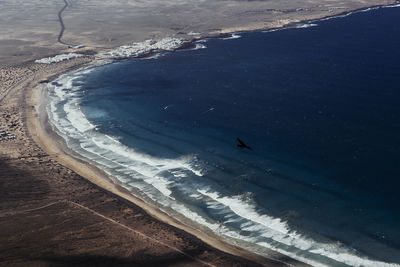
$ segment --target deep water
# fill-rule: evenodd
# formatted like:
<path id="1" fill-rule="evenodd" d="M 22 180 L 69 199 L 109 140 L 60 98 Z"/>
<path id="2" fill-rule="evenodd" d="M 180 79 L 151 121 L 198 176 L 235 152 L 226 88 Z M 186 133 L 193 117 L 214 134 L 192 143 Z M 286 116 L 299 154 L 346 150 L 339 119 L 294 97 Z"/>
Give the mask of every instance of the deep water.
<path id="1" fill-rule="evenodd" d="M 229 40 L 210 39 L 205 42 L 206 49 L 173 52 L 151 59 L 137 59 L 100 66 L 75 76 L 71 84 L 66 83 L 73 76 L 61 78 L 49 94 L 53 97 L 52 121 L 68 141 L 72 149 L 96 162 L 134 193 L 157 204 L 172 215 L 184 220 L 183 215 L 221 234 L 235 239 L 237 243 L 260 253 L 267 247 L 300 259 L 306 258 L 311 264 L 379 266 L 383 262 L 400 263 L 400 44 L 400 8 L 384 8 L 314 23 L 318 26 L 242 34 L 241 38 Z M 237 136 L 254 149 L 250 150 L 237 148 Z M 75 106 L 80 108 L 92 125 L 82 121 L 85 117 L 71 110 Z"/>

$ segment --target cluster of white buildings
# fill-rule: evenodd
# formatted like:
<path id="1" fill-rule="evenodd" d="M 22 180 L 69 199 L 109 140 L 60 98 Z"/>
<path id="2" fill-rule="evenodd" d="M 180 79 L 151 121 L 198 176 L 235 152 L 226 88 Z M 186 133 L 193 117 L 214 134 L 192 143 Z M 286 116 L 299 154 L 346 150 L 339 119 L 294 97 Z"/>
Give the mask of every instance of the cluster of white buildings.
<path id="1" fill-rule="evenodd" d="M 56 63 L 73 59 L 80 57 L 82 57 L 85 55 L 74 53 L 71 53 L 67 54 L 62 54 L 51 57 L 40 59 L 35 61 L 35 63 L 44 64 L 49 64 Z"/>
<path id="2" fill-rule="evenodd" d="M 165 51 L 172 51 L 180 48 L 184 44 L 188 42 L 184 40 L 185 39 L 168 37 L 157 41 L 151 39 L 143 42 L 135 43 L 128 45 L 121 46 L 113 50 L 95 55 L 96 58 L 101 59 L 126 59 L 128 58 L 144 56 L 154 52 Z M 35 63 L 44 64 L 51 64 L 74 59 L 76 58 L 85 56 L 86 55 L 75 53 L 69 53 L 67 54 L 62 54 L 51 57 L 40 59 L 35 61 Z M 75 48 L 80 48 L 84 46 L 82 46 L 72 47 Z"/>
<path id="3" fill-rule="evenodd" d="M 96 55 L 97 58 L 110 59 L 124 59 L 134 57 L 138 57 L 146 55 L 153 52 L 164 51 L 172 51 L 179 48 L 186 42 L 184 39 L 168 37 L 157 41 L 151 39 L 143 42 L 137 43 L 133 43 L 130 45 L 126 45 L 118 47 L 118 48 L 108 52 L 102 53 Z"/>

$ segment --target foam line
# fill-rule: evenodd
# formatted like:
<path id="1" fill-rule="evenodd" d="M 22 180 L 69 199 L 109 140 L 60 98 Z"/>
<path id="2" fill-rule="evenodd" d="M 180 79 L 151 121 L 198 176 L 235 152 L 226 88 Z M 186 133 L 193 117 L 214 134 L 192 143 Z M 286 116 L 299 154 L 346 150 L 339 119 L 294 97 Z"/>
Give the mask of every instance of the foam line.
<path id="1" fill-rule="evenodd" d="M 296 25 L 296 28 L 308 28 L 318 26 L 318 24 L 312 23 L 304 23 L 306 24 L 302 24 Z"/>
<path id="2" fill-rule="evenodd" d="M 148 198 L 160 205 L 161 209 L 184 223 L 188 220 L 217 233 L 226 239 L 253 244 L 260 248 L 258 252 L 262 255 L 263 249 L 268 248 L 310 264 L 314 266 L 322 266 L 336 264 L 344 264 L 354 266 L 400 266 L 396 264 L 385 263 L 364 258 L 347 248 L 336 243 L 322 243 L 298 233 L 282 220 L 257 211 L 256 203 L 246 196 L 225 196 L 220 192 L 213 190 L 203 182 L 194 182 L 205 174 L 205 170 L 201 167 L 203 162 L 193 155 L 187 155 L 172 159 L 161 158 L 141 153 L 121 143 L 117 138 L 99 132 L 80 109 L 82 93 L 80 87 L 76 85 L 87 74 L 95 69 L 86 68 L 70 74 L 63 75 L 53 83 L 48 84 L 50 102 L 47 108 L 50 122 L 55 130 L 64 138 L 71 149 L 89 159 L 129 190 L 137 189 Z M 180 200 L 173 193 L 178 192 L 192 201 L 208 207 L 203 215 Z M 220 224 L 212 217 L 216 214 L 224 219 Z M 239 229 L 232 227 L 231 224 L 240 225 Z M 243 236 L 242 231 L 251 233 Z"/>
<path id="3" fill-rule="evenodd" d="M 222 38 L 222 40 L 228 40 L 241 38 L 241 36 L 239 34 L 233 33 L 230 37 Z"/>
<path id="4" fill-rule="evenodd" d="M 204 190 L 196 190 L 201 194 L 206 196 L 230 209 L 234 213 L 242 218 L 248 221 L 240 226 L 242 230 L 253 232 L 258 231 L 262 236 L 287 246 L 299 249 L 298 253 L 291 253 L 286 250 L 281 249 L 279 245 L 271 245 L 274 243 L 257 242 L 257 244 L 280 252 L 281 253 L 297 259 L 302 260 L 315 266 L 325 266 L 318 262 L 311 261 L 299 255 L 302 250 L 318 256 L 324 256 L 337 262 L 352 266 L 372 266 L 392 267 L 400 265 L 376 261 L 361 257 L 353 253 L 348 249 L 335 243 L 320 243 L 315 240 L 303 236 L 290 229 L 286 222 L 279 219 L 266 215 L 259 214 L 253 204 L 243 200 L 240 196 L 226 197 L 221 196 L 216 192 L 210 191 Z M 243 239 L 242 236 L 237 238 Z"/>

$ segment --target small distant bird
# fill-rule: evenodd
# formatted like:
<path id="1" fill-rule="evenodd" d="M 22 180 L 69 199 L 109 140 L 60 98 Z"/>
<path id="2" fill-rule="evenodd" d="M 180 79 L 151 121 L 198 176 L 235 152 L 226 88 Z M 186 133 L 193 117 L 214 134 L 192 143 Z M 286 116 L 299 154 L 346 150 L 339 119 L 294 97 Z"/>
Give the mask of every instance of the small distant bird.
<path id="1" fill-rule="evenodd" d="M 211 107 L 211 108 L 201 114 L 205 114 L 214 110 L 216 109 L 213 107 Z"/>
<path id="2" fill-rule="evenodd" d="M 169 108 L 174 106 L 172 105 L 168 105 L 164 107 L 164 111 L 165 110 Z"/>
<path id="3" fill-rule="evenodd" d="M 239 144 L 237 144 L 237 148 L 238 147 L 242 149 L 245 148 L 251 150 L 253 149 L 247 145 L 239 138 L 237 138 L 237 142 L 238 140 Z"/>

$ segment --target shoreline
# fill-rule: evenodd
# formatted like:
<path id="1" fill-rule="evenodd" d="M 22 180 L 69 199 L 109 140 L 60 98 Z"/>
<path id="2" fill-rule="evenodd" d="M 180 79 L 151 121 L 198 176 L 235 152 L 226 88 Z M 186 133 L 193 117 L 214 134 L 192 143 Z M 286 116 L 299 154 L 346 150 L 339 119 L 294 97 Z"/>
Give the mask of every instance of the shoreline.
<path id="1" fill-rule="evenodd" d="M 34 78 L 31 85 L 26 90 L 24 113 L 29 113 L 29 107 L 36 106 L 36 113 L 31 116 L 25 115 L 27 120 L 27 127 L 31 136 L 38 145 L 54 159 L 82 176 L 90 182 L 140 207 L 157 220 L 182 230 L 200 239 L 206 243 L 224 252 L 248 259 L 261 264 L 268 258 L 229 244 L 215 236 L 210 236 L 180 222 L 171 217 L 134 196 L 125 189 L 117 184 L 113 183 L 111 178 L 105 173 L 91 164 L 79 158 L 62 143 L 62 138 L 52 131 L 46 117 L 47 113 L 43 109 L 43 102 L 42 89 L 37 88 L 42 86 L 40 82 L 44 80 L 51 80 L 64 74 L 86 66 L 91 66 L 97 61 L 92 59 L 83 65 L 78 63 L 74 64 L 75 60 L 67 61 L 73 65 L 69 68 L 61 68 L 60 72 L 51 73 L 48 77 L 46 73 L 40 78 Z M 395 4 L 388 6 L 375 6 L 344 13 L 314 20 L 306 20 L 286 25 L 282 27 L 269 29 L 232 32 L 226 34 L 268 31 L 290 29 L 294 24 L 308 23 L 345 16 L 358 12 L 363 12 L 372 9 L 394 6 L 399 4 L 398 0 Z M 223 38 L 222 34 L 218 36 L 203 37 L 199 39 L 194 39 L 189 42 L 193 44 L 197 41 L 212 38 Z M 283 257 L 287 257 L 288 265 L 302 265 L 303 263 L 297 261 L 285 256 Z M 278 252 L 272 252 L 275 254 L 282 256 Z M 149 56 L 159 52 L 155 52 L 148 55 Z"/>
<path id="2" fill-rule="evenodd" d="M 47 113 L 44 109 L 43 94 L 43 85 L 36 81 L 36 85 L 27 89 L 26 102 L 28 106 L 35 106 L 35 114 L 27 117 L 27 123 L 28 129 L 36 143 L 47 153 L 58 162 L 80 175 L 92 183 L 126 200 L 139 207 L 155 219 L 174 227 L 194 236 L 209 245 L 217 249 L 226 253 L 241 257 L 259 264 L 267 266 L 274 262 L 279 265 L 296 266 L 308 266 L 308 265 L 292 258 L 271 250 L 271 259 L 266 256 L 259 255 L 228 243 L 216 235 L 211 236 L 181 222 L 170 216 L 133 195 L 128 190 L 117 184 L 103 171 L 89 162 L 84 160 L 73 151 L 69 149 L 65 143 L 64 139 L 51 129 L 52 128 L 47 119 Z M 47 77 L 42 77 L 42 79 L 50 80 L 63 74 L 71 72 L 71 68 L 64 71 Z M 72 71 L 89 66 L 94 62 L 88 62 L 84 66 L 80 66 Z"/>
<path id="3" fill-rule="evenodd" d="M 296 29 L 296 25 L 306 24 L 333 19 L 336 19 L 349 16 L 356 13 L 365 12 L 382 8 L 393 8 L 400 7 L 400 0 L 395 0 L 392 4 L 386 5 L 378 5 L 368 6 L 352 10 L 346 11 L 331 15 L 313 19 L 296 20 L 276 27 L 268 27 L 252 28 L 250 27 L 246 29 L 242 30 L 234 30 L 222 31 L 219 33 L 212 33 L 207 35 L 201 35 L 201 33 L 196 37 L 187 40 L 188 42 L 181 48 L 174 49 L 172 52 L 179 50 L 191 49 L 195 48 L 195 43 L 214 38 L 219 39 L 224 39 L 228 40 L 234 35 L 246 33 L 264 32 L 266 33 L 276 31 L 291 29 Z M 149 57 L 160 52 L 152 52 L 143 56 L 127 58 L 121 60 L 127 60 L 137 58 L 143 58 Z M 120 59 L 116 59 L 117 61 Z"/>
<path id="4" fill-rule="evenodd" d="M 169 37 L 165 37 L 165 39 L 175 39 L 181 41 L 181 44 L 175 47 L 169 48 L 160 48 L 152 49 L 148 51 L 140 52 L 135 55 L 112 57 L 114 56 L 104 57 L 104 55 L 117 49 L 134 44 L 144 44 L 149 40 L 137 43 L 132 43 L 112 48 L 96 50 L 96 48 L 89 46 L 80 51 L 70 47 L 61 51 L 63 53 L 52 54 L 40 59 L 33 59 L 24 63 L 35 63 L 40 60 L 54 58 L 59 55 L 75 54 L 76 51 L 77 56 L 89 58 L 94 61 L 98 61 L 105 60 L 109 63 L 134 59 L 149 58 L 159 53 L 168 52 L 172 52 L 190 50 L 196 49 L 196 43 L 215 38 L 218 39 L 231 39 L 234 35 L 258 32 L 263 32 L 265 33 L 289 29 L 296 29 L 298 25 L 310 24 L 331 19 L 337 19 L 361 12 L 366 12 L 383 8 L 395 8 L 400 6 L 400 0 L 394 0 L 393 3 L 386 5 L 375 5 L 359 8 L 352 10 L 348 10 L 334 14 L 317 18 L 294 20 L 293 21 L 287 20 L 282 24 L 273 27 L 269 26 L 259 27 L 250 27 L 221 30 L 220 32 L 204 34 L 200 33 L 189 38 Z M 75 57 L 72 58 L 48 63 L 43 64 L 51 64 L 73 60 Z M 157 42 L 161 40 L 156 40 Z"/>
<path id="5" fill-rule="evenodd" d="M 28 119 L 28 128 L 33 132 L 40 134 L 34 139 L 47 153 L 65 166 L 71 169 L 91 182 L 112 193 L 127 200 L 141 208 L 151 216 L 160 221 L 184 231 L 198 238 L 204 242 L 221 251 L 251 260 L 261 264 L 271 264 L 264 260 L 270 260 L 289 265 L 293 265 L 293 261 L 298 261 L 271 250 L 271 254 L 286 259 L 288 263 L 284 261 L 259 255 L 228 243 L 216 235 L 211 236 L 181 222 L 170 216 L 156 207 L 149 204 L 137 197 L 120 185 L 116 183 L 102 170 L 97 167 L 88 160 L 85 160 L 79 155 L 67 147 L 65 140 L 54 131 L 47 118 L 47 113 L 44 109 L 43 97 L 34 94 L 43 94 L 43 88 L 33 93 L 31 89 L 27 96 L 29 105 L 34 105 L 39 109 L 39 113 L 32 117 L 30 122 Z M 303 266 L 303 262 L 297 262 L 295 266 Z M 70 72 L 68 71 L 57 75 L 57 76 Z"/>
<path id="6" fill-rule="evenodd" d="M 0 211 L 0 225 L 4 231 L 0 244 L 2 254 L 0 265 L 41 266 L 45 264 L 65 266 L 88 265 L 98 262 L 98 266 L 111 266 L 130 263 L 152 263 L 163 262 L 178 263 L 185 262 L 194 266 L 218 266 L 219 261 L 224 266 L 229 266 L 236 262 L 241 266 L 260 266 L 254 262 L 217 250 L 189 234 L 154 218 L 138 206 L 127 200 L 93 183 L 58 162 L 58 157 L 64 154 L 48 154 L 40 148 L 38 140 L 52 140 L 32 126 L 40 122 L 33 103 L 29 101 L 40 95 L 37 89 L 43 79 L 48 79 L 61 73 L 71 71 L 91 62 L 87 60 L 79 60 L 50 67 L 43 67 L 36 65 L 22 65 L 19 70 L 9 70 L 12 74 L 11 78 L 16 83 L 11 90 L 7 90 L 8 83 L 0 80 L 1 88 L 7 92 L 0 108 L 4 115 L 0 117 L 1 127 L 17 135 L 15 139 L 0 143 L 0 185 L 2 204 Z M 277 266 L 271 261 L 268 265 Z M 11 126 L 17 123 L 17 127 Z"/>
<path id="7" fill-rule="evenodd" d="M 194 50 L 198 49 L 196 43 L 204 41 L 208 39 L 223 39 L 227 40 L 236 38 L 240 38 L 240 36 L 234 37 L 236 35 L 250 33 L 261 32 L 265 33 L 283 30 L 292 29 L 296 29 L 298 25 L 311 24 L 316 22 L 346 17 L 357 13 L 366 12 L 383 8 L 395 8 L 400 6 L 400 0 L 396 0 L 392 4 L 386 5 L 376 5 L 365 7 L 360 8 L 348 11 L 344 11 L 336 14 L 314 19 L 295 20 L 275 27 L 268 27 L 254 28 L 250 28 L 242 30 L 234 30 L 222 31 L 219 33 L 214 33 L 202 35 L 202 33 L 191 38 L 187 39 L 182 39 L 182 44 L 178 47 L 171 49 L 158 49 L 147 52 L 133 56 L 118 58 L 107 58 L 111 61 L 109 63 L 128 60 L 144 58 L 149 58 L 159 53 L 168 52 L 172 52 L 190 50 Z M 114 50 L 115 48 L 106 50 L 102 50 L 100 54 Z M 92 55 L 84 53 L 83 56 L 90 56 Z"/>

